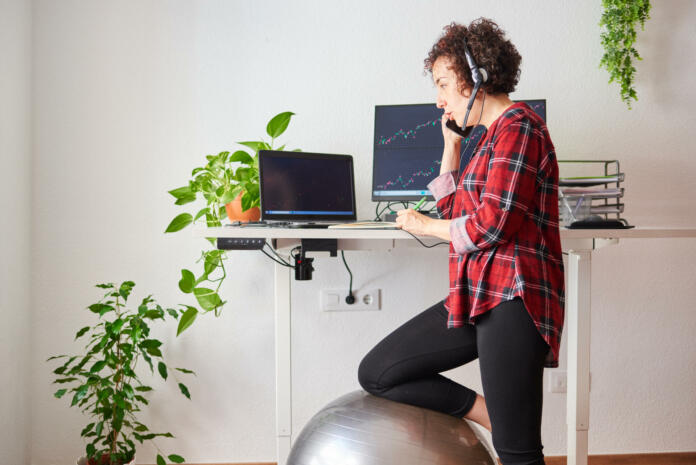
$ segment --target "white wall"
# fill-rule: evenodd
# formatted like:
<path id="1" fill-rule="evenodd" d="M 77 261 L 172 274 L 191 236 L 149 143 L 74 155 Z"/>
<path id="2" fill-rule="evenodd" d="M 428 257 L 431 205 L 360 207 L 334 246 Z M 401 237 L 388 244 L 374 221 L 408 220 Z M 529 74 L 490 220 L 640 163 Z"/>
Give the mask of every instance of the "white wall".
<path id="1" fill-rule="evenodd" d="M 180 211 L 165 191 L 184 184 L 193 167 L 203 163 L 205 154 L 236 148 L 233 142 L 263 137 L 266 120 L 279 111 L 297 112 L 284 138 L 293 148 L 355 155 L 360 217 L 371 217 L 375 206 L 369 201 L 374 104 L 434 102 L 434 88 L 422 71 L 423 58 L 445 24 L 487 15 L 500 23 L 523 55 L 522 80 L 513 98 L 547 98 L 549 127 L 560 158 L 618 158 L 627 173 L 626 217 L 635 225 L 696 225 L 696 210 L 690 182 L 696 170 L 687 129 L 694 121 L 689 107 L 696 102 L 692 81 L 696 40 L 690 26 L 696 18 L 696 4 L 688 1 L 654 2 L 652 16 L 637 43 L 645 61 L 638 63 L 637 91 L 641 100 L 628 112 L 598 64 L 602 52 L 599 40 L 600 5 L 583 2 L 480 2 L 440 1 L 429 7 L 423 2 L 247 2 L 207 1 L 93 2 L 37 0 L 34 18 L 36 85 L 34 213 L 41 221 L 36 230 L 36 284 L 33 369 L 32 464 L 65 463 L 80 454 L 79 430 L 85 420 L 52 397 L 46 356 L 71 348 L 73 333 L 90 318 L 82 308 L 99 295 L 92 285 L 105 280 L 136 280 L 136 297 L 152 293 L 166 305 L 187 302 L 176 287 L 180 267 L 190 267 L 204 241 L 186 233 L 164 236 L 165 225 Z M 592 377 L 591 454 L 696 450 L 696 405 L 695 278 L 696 242 L 688 240 L 627 241 L 594 254 Z M 234 253 L 230 261 L 231 277 L 222 290 L 229 301 L 221 318 L 204 317 L 176 341 L 171 335 L 170 358 L 199 373 L 189 384 L 194 398 L 190 403 L 167 386 L 156 392 L 149 415 L 152 426 L 172 431 L 179 439 L 160 444 L 194 462 L 275 461 L 272 263 L 259 253 Z M 328 401 L 358 387 L 356 372 L 362 356 L 387 333 L 447 293 L 446 252 L 415 249 L 388 253 L 348 252 L 355 287 L 380 287 L 384 292 L 381 312 L 323 314 L 318 307 L 320 288 L 346 285 L 348 277 L 339 259 L 317 258 L 314 281 L 293 283 L 294 432 Z M 543 437 L 546 455 L 565 455 L 565 394 L 545 394 Z M 477 363 L 447 373 L 480 392 Z M 140 451 L 139 461 L 153 463 L 152 447 Z"/>
<path id="2" fill-rule="evenodd" d="M 28 430 L 29 426 L 28 377 L 31 300 L 30 286 L 31 240 L 31 186 L 32 182 L 31 129 L 31 4 L 22 0 L 1 0 L 0 5 L 0 167 L 0 207 L 4 220 L 0 243 L 0 464 L 25 464 L 29 458 Z"/>

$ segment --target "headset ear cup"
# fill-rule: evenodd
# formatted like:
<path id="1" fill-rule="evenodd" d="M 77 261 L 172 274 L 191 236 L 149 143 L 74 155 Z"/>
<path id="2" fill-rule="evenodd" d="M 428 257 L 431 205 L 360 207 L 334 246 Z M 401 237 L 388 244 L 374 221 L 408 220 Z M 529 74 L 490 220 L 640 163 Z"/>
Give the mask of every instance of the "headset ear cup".
<path id="1" fill-rule="evenodd" d="M 482 68 L 479 68 L 479 71 L 481 75 L 482 79 L 482 83 L 483 83 L 487 82 L 488 78 L 488 75 L 486 70 Z"/>

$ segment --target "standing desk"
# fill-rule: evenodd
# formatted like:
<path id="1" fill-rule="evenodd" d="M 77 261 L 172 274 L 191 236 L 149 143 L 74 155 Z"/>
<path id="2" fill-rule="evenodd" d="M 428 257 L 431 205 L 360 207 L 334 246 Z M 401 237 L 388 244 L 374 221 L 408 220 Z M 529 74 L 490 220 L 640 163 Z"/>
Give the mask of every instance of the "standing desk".
<path id="1" fill-rule="evenodd" d="M 567 465 L 587 465 L 590 394 L 591 256 L 592 251 L 610 245 L 618 244 L 619 239 L 643 238 L 696 238 L 696 228 L 637 227 L 632 229 L 592 230 L 584 229 L 561 229 L 561 239 L 563 250 L 568 254 L 566 292 L 566 333 L 568 349 L 567 372 Z M 406 247 L 422 247 L 409 234 L 400 230 L 358 229 L 297 229 L 258 227 L 195 228 L 195 235 L 202 237 L 231 237 L 266 238 L 277 251 L 286 251 L 300 244 L 301 239 L 337 239 L 338 250 L 389 250 Z M 275 301 L 275 349 L 277 460 L 278 465 L 285 465 L 293 441 L 291 380 L 292 370 L 291 345 L 291 283 L 293 279 L 293 270 L 277 263 L 274 271 Z M 442 240 L 430 237 L 422 237 L 423 242 L 431 244 Z"/>

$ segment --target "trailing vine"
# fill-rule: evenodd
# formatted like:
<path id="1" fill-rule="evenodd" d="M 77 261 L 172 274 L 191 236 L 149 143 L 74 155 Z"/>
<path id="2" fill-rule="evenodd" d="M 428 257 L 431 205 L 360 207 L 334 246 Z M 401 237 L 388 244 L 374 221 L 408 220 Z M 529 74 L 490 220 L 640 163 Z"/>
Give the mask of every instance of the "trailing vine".
<path id="1" fill-rule="evenodd" d="M 610 75 L 609 83 L 618 82 L 621 86 L 621 98 L 631 109 L 631 99 L 638 101 L 636 92 L 633 86 L 636 70 L 633 64 L 633 59 L 642 60 L 634 46 L 637 37 L 636 28 L 636 23 L 640 23 L 641 30 L 644 30 L 644 23 L 648 19 L 651 6 L 649 0 L 602 0 L 604 10 L 599 25 L 605 29 L 600 36 L 605 52 L 600 62 L 600 67 L 606 68 Z"/>

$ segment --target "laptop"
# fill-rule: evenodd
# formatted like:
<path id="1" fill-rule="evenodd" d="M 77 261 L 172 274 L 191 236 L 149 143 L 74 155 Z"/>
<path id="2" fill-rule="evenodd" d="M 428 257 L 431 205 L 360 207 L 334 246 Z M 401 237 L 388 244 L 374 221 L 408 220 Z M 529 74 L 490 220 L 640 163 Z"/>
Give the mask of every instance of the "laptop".
<path id="1" fill-rule="evenodd" d="M 353 159 L 351 155 L 265 150 L 259 150 L 259 178 L 261 221 L 271 226 L 278 226 L 294 228 L 327 228 L 331 226 L 354 224 L 356 220 L 356 209 Z"/>

